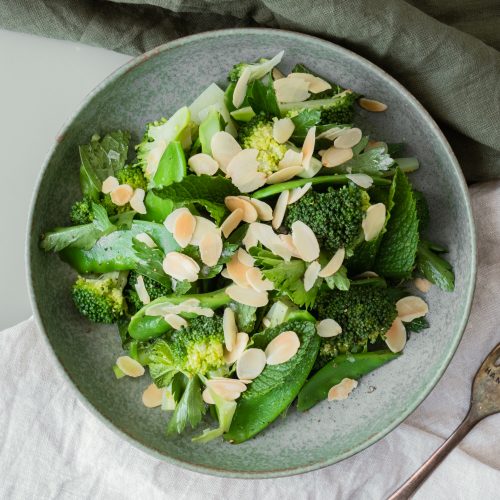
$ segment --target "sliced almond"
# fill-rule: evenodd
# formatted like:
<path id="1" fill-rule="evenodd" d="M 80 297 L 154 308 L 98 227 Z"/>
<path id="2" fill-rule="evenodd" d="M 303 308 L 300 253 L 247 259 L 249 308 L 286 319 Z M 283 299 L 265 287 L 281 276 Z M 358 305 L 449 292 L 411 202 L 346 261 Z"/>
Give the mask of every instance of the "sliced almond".
<path id="1" fill-rule="evenodd" d="M 219 228 L 210 220 L 204 217 L 199 216 L 195 216 L 196 222 L 195 230 L 192 236 L 190 244 L 192 245 L 199 246 L 203 237 L 209 232 L 220 233 Z"/>
<path id="2" fill-rule="evenodd" d="M 174 225 L 173 236 L 174 238 L 181 248 L 185 248 L 190 242 L 194 233 L 196 225 L 196 218 L 188 211 L 180 214 L 176 219 Z"/>
<path id="3" fill-rule="evenodd" d="M 272 227 L 266 224 L 258 223 L 251 224 L 251 229 L 254 235 L 262 244 L 264 246 L 280 257 L 287 261 L 289 261 L 292 255 L 287 246 L 272 229 Z"/>
<path id="4" fill-rule="evenodd" d="M 186 213 L 190 214 L 190 213 L 189 209 L 185 207 L 182 207 L 175 210 L 168 215 L 163 224 L 171 234 L 172 232 L 173 234 L 174 230 L 176 221 L 179 216 Z"/>
<path id="5" fill-rule="evenodd" d="M 110 194 L 111 200 L 115 205 L 119 206 L 123 206 L 127 204 L 131 199 L 134 191 L 132 187 L 127 184 L 122 184 L 112 190 Z"/>
<path id="6" fill-rule="evenodd" d="M 388 106 L 385 104 L 376 100 L 364 98 L 360 98 L 358 101 L 359 105 L 364 109 L 371 112 L 382 112 L 386 110 L 387 110 Z"/>
<path id="7" fill-rule="evenodd" d="M 281 192 L 276 203 L 275 208 L 273 213 L 272 226 L 274 229 L 278 229 L 281 225 L 283 221 L 288 203 L 289 195 L 290 192 L 287 190 Z"/>
<path id="8" fill-rule="evenodd" d="M 380 276 L 376 273 L 372 271 L 366 271 L 362 273 L 355 276 L 355 280 L 356 279 L 376 278 Z"/>
<path id="9" fill-rule="evenodd" d="M 189 158 L 188 164 L 192 171 L 198 176 L 203 174 L 212 176 L 218 171 L 219 167 L 218 162 L 209 155 L 204 153 L 199 153 Z"/>
<path id="10" fill-rule="evenodd" d="M 185 318 L 184 318 L 177 314 L 171 313 L 167 313 L 169 314 L 164 315 L 164 319 L 173 329 L 178 330 L 187 326 L 188 324 Z"/>
<path id="11" fill-rule="evenodd" d="M 292 134 L 294 130 L 295 126 L 294 122 L 289 118 L 283 118 L 274 122 L 273 127 L 273 137 L 278 143 L 282 144 L 288 141 Z"/>
<path id="12" fill-rule="evenodd" d="M 251 288 L 244 288 L 240 286 L 236 285 L 230 285 L 226 290 L 226 294 L 233 300 L 239 303 L 250 306 L 255 307 L 262 307 L 268 304 L 268 295 L 266 291 L 258 292 Z"/>
<path id="13" fill-rule="evenodd" d="M 253 204 L 241 197 L 237 196 L 226 196 L 224 201 L 227 208 L 232 212 L 237 209 L 243 210 L 243 221 L 250 223 L 257 221 L 257 211 Z"/>
<path id="14" fill-rule="evenodd" d="M 285 75 L 276 67 L 275 66 L 272 70 L 272 76 L 273 80 L 277 80 L 283 78 L 285 78 Z"/>
<path id="15" fill-rule="evenodd" d="M 428 306 L 424 300 L 419 297 L 415 296 L 408 296 L 403 298 L 396 302 L 396 306 L 398 313 L 398 317 L 404 322 L 410 322 L 417 318 L 425 316 L 428 312 Z"/>
<path id="16" fill-rule="evenodd" d="M 398 316 L 394 321 L 390 328 L 386 333 L 385 340 L 386 344 L 391 351 L 395 353 L 399 352 L 403 350 L 406 344 L 407 339 L 406 332 L 404 325 L 401 319 Z"/>
<path id="17" fill-rule="evenodd" d="M 190 282 L 194 282 L 198 279 L 198 275 L 200 268 L 196 261 L 190 257 L 178 252 L 168 252 L 163 261 L 163 268 L 166 274 L 179 281 L 186 280 Z"/>
<path id="18" fill-rule="evenodd" d="M 158 387 L 152 382 L 145 390 L 142 395 L 142 401 L 145 406 L 149 408 L 153 408 L 156 407 L 161 406 L 162 402 L 163 394 L 164 390 Z"/>
<path id="19" fill-rule="evenodd" d="M 271 206 L 265 202 L 250 197 L 249 202 L 253 205 L 257 212 L 258 219 L 262 221 L 268 221 L 272 220 L 273 215 Z"/>
<path id="20" fill-rule="evenodd" d="M 389 152 L 388 151 L 388 146 L 386 142 L 380 141 L 369 141 L 363 151 L 367 151 L 376 148 L 383 148 L 385 153 Z"/>
<path id="21" fill-rule="evenodd" d="M 266 355 L 261 349 L 251 348 L 242 353 L 241 357 L 236 362 L 236 373 L 239 379 L 248 379 L 252 380 L 259 376 L 266 366 Z"/>
<path id="22" fill-rule="evenodd" d="M 370 188 L 373 184 L 373 178 L 366 174 L 360 173 L 356 173 L 352 174 L 346 174 L 346 177 L 350 180 L 355 184 L 365 189 L 366 189 Z"/>
<path id="23" fill-rule="evenodd" d="M 342 329 L 340 325 L 334 319 L 330 318 L 326 318 L 318 322 L 316 325 L 317 334 L 323 338 L 328 338 L 336 336 L 342 333 Z"/>
<path id="24" fill-rule="evenodd" d="M 302 165 L 306 171 L 310 169 L 311 164 L 311 160 L 314 152 L 316 137 L 316 127 L 314 126 L 309 129 L 306 135 L 302 148 L 302 152 L 303 156 Z"/>
<path id="25" fill-rule="evenodd" d="M 242 148 L 233 136 L 227 132 L 223 131 L 219 131 L 212 136 L 211 143 L 211 148 L 213 157 L 218 163 L 221 170 L 226 174 L 226 168 L 233 157 L 240 152 Z"/>
<path id="26" fill-rule="evenodd" d="M 225 238 L 228 238 L 231 233 L 235 230 L 242 220 L 244 211 L 240 208 L 238 208 L 231 212 L 231 213 L 224 221 L 220 228 Z"/>
<path id="27" fill-rule="evenodd" d="M 252 180 L 256 173 L 259 165 L 257 158 L 259 151 L 254 148 L 242 149 L 235 155 L 232 157 L 227 166 L 226 172 L 231 178 L 233 182 L 243 183 Z"/>
<path id="28" fill-rule="evenodd" d="M 242 243 L 247 251 L 258 244 L 258 240 L 254 225 L 255 224 L 251 224 L 248 228 L 244 238 L 243 237 Z"/>
<path id="29" fill-rule="evenodd" d="M 345 378 L 338 384 L 337 384 L 330 389 L 328 393 L 328 401 L 343 400 L 347 399 L 352 391 L 357 387 L 358 383 L 355 379 Z"/>
<path id="30" fill-rule="evenodd" d="M 119 186 L 119 182 L 117 178 L 113 176 L 109 176 L 103 181 L 102 185 L 101 192 L 105 194 L 109 194 Z"/>
<path id="31" fill-rule="evenodd" d="M 308 266 L 305 272 L 304 277 L 304 288 L 306 292 L 312 289 L 314 286 L 318 277 L 318 274 L 321 269 L 321 265 L 316 261 L 312 261 Z"/>
<path id="32" fill-rule="evenodd" d="M 432 285 L 432 283 L 428 280 L 427 279 L 418 277 L 414 281 L 415 287 L 419 290 L 424 293 L 427 293 L 430 289 Z"/>
<path id="33" fill-rule="evenodd" d="M 142 232 L 143 233 L 138 233 L 135 237 L 136 240 L 143 243 L 149 247 L 150 248 L 156 248 L 157 246 L 153 239 L 146 233 Z"/>
<path id="34" fill-rule="evenodd" d="M 326 168 L 330 168 L 338 166 L 348 161 L 353 158 L 353 153 L 352 149 L 337 149 L 334 145 L 323 152 L 322 159 L 322 163 Z"/>
<path id="35" fill-rule="evenodd" d="M 251 267 L 249 268 L 253 267 L 255 261 L 254 258 L 243 249 L 241 248 L 240 247 L 236 253 L 236 255 L 239 261 L 240 262 L 246 266 Z"/>
<path id="36" fill-rule="evenodd" d="M 245 98 L 247 90 L 249 79 L 251 75 L 251 69 L 247 66 L 243 71 L 238 79 L 234 89 L 233 94 L 232 100 L 234 108 L 239 108 L 242 104 Z"/>
<path id="37" fill-rule="evenodd" d="M 320 139 L 325 139 L 333 141 L 345 131 L 349 127 L 333 127 L 319 134 L 316 138 L 317 140 Z"/>
<path id="38" fill-rule="evenodd" d="M 289 167 L 296 166 L 301 166 L 303 159 L 303 153 L 292 149 L 288 149 L 285 153 L 283 157 L 278 164 L 279 168 L 282 169 Z"/>
<path id="39" fill-rule="evenodd" d="M 249 286 L 249 284 L 246 277 L 246 273 L 251 266 L 246 265 L 240 261 L 237 254 L 234 254 L 226 265 L 227 274 L 237 285 L 244 288 Z"/>
<path id="40" fill-rule="evenodd" d="M 258 292 L 268 291 L 274 289 L 273 283 L 269 280 L 263 278 L 262 272 L 257 268 L 253 267 L 247 270 L 246 277 L 248 282 L 253 289 Z"/>
<path id="41" fill-rule="evenodd" d="M 385 225 L 386 215 L 386 206 L 382 203 L 378 203 L 370 206 L 367 210 L 366 215 L 362 222 L 362 226 L 364 234 L 365 241 L 370 241 L 376 238 Z"/>
<path id="42" fill-rule="evenodd" d="M 267 364 L 272 365 L 276 365 L 284 363 L 290 360 L 297 352 L 300 347 L 300 341 L 297 335 L 294 331 L 286 331 L 281 333 L 270 342 L 266 348 L 265 353 L 267 360 Z"/>
<path id="43" fill-rule="evenodd" d="M 150 150 L 146 158 L 146 164 L 147 162 L 145 173 L 147 177 L 153 177 L 156 172 L 158 165 L 165 150 L 167 146 L 166 140 L 159 140 L 154 148 Z"/>
<path id="44" fill-rule="evenodd" d="M 292 231 L 292 236 L 293 242 L 302 260 L 309 262 L 316 260 L 319 256 L 320 250 L 318 242 L 314 233 L 311 228 L 301 221 L 299 220 L 293 223 L 291 227 Z"/>
<path id="45" fill-rule="evenodd" d="M 307 182 L 309 183 L 305 184 L 301 187 L 295 188 L 290 190 L 290 195 L 288 198 L 288 204 L 290 205 L 295 202 L 300 200 L 311 188 L 312 184 L 311 182 Z"/>
<path id="46" fill-rule="evenodd" d="M 151 301 L 149 294 L 145 286 L 143 277 L 144 276 L 140 275 L 137 277 L 137 281 L 134 287 L 137 293 L 139 298 L 144 305 L 149 304 Z"/>
<path id="47" fill-rule="evenodd" d="M 224 380 L 220 379 L 212 380 L 207 380 L 207 387 L 214 392 L 219 396 L 228 401 L 236 400 L 240 397 L 241 393 L 246 390 L 246 385 L 235 379 L 228 379 L 230 378 Z"/>
<path id="48" fill-rule="evenodd" d="M 126 375 L 134 378 L 142 376 L 145 372 L 144 368 L 139 362 L 132 358 L 128 356 L 121 356 L 116 359 L 116 364 L 121 371 Z"/>
<path id="49" fill-rule="evenodd" d="M 310 96 L 309 87 L 309 83 L 302 79 L 284 78 L 283 79 L 275 80 L 273 84 L 277 100 L 282 103 L 295 102 L 301 102 L 307 100 Z"/>
<path id="50" fill-rule="evenodd" d="M 293 242 L 293 239 L 291 234 L 280 234 L 279 237 L 280 239 L 286 247 L 292 257 L 300 258 L 300 256 Z"/>
<path id="51" fill-rule="evenodd" d="M 324 268 L 320 271 L 318 275 L 323 278 L 331 276 L 337 272 L 341 267 L 345 257 L 345 249 L 340 247 Z"/>
<path id="52" fill-rule="evenodd" d="M 294 73 L 290 73 L 287 78 L 298 78 L 304 80 L 309 83 L 309 91 L 314 94 L 322 92 L 331 89 L 331 84 L 323 79 L 308 73 L 303 73 L 298 72 Z"/>
<path id="53" fill-rule="evenodd" d="M 224 310 L 223 319 L 223 323 L 224 341 L 225 347 L 228 352 L 231 352 L 236 341 L 236 336 L 238 332 L 234 311 L 228 307 Z"/>
<path id="54" fill-rule="evenodd" d="M 233 346 L 233 349 L 229 353 L 226 349 L 224 352 L 224 357 L 225 363 L 229 365 L 233 363 L 238 360 L 241 355 L 244 351 L 249 341 L 249 337 L 247 333 L 243 332 L 237 332 L 236 339 Z"/>
<path id="55" fill-rule="evenodd" d="M 291 179 L 303 171 L 303 166 L 293 166 L 291 167 L 287 167 L 279 170 L 275 172 L 268 177 L 267 176 L 266 184 L 275 184 L 287 181 Z"/>
<path id="56" fill-rule="evenodd" d="M 215 402 L 213 399 L 209 389 L 207 388 L 205 388 L 202 393 L 202 397 L 204 402 L 210 405 L 215 404 Z"/>
<path id="57" fill-rule="evenodd" d="M 264 173 L 260 172 L 256 172 L 251 180 L 246 181 L 240 183 L 232 179 L 233 184 L 238 188 L 240 192 L 245 193 L 250 193 L 254 191 L 263 186 L 266 182 L 267 177 Z"/>
<path id="58" fill-rule="evenodd" d="M 147 210 L 144 203 L 145 192 L 142 188 L 136 188 L 129 202 L 131 207 L 135 211 L 140 214 L 146 214 Z"/>
<path id="59" fill-rule="evenodd" d="M 201 239 L 199 247 L 200 252 L 200 256 L 203 263 L 208 266 L 215 266 L 219 260 L 222 253 L 223 248 L 223 244 L 221 236 L 218 232 L 209 232 Z"/>
<path id="60" fill-rule="evenodd" d="M 149 316 L 161 316 L 172 313 L 173 314 L 178 314 L 186 311 L 190 308 L 199 306 L 200 303 L 198 299 L 187 299 L 179 304 L 166 303 L 154 304 L 147 308 L 145 314 Z"/>
<path id="61" fill-rule="evenodd" d="M 349 149 L 353 147 L 359 143 L 362 138 L 362 131 L 358 128 L 351 128 L 349 129 L 345 129 L 345 132 L 341 133 L 334 141 L 334 147 L 341 149 Z"/>

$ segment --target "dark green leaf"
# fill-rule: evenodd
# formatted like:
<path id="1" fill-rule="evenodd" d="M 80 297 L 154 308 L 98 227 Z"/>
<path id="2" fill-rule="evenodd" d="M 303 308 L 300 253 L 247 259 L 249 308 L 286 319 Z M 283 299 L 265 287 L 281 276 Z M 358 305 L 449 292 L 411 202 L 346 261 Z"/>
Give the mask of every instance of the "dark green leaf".
<path id="1" fill-rule="evenodd" d="M 433 244 L 426 241 L 421 241 L 418 245 L 416 264 L 417 271 L 423 275 L 426 279 L 435 284 L 444 291 L 454 291 L 454 273 L 451 264 L 439 255 L 433 251 Z"/>
<path id="2" fill-rule="evenodd" d="M 292 137 L 291 139 L 299 142 L 303 142 L 308 131 L 312 127 L 318 124 L 320 120 L 321 114 L 321 110 L 308 109 L 304 109 L 295 116 L 291 118 L 295 126 Z"/>
<path id="3" fill-rule="evenodd" d="M 257 308 L 252 306 L 246 305 L 236 302 L 232 302 L 229 306 L 234 312 L 235 314 L 238 331 L 242 332 L 251 333 L 254 329 L 257 317 Z"/>
<path id="4" fill-rule="evenodd" d="M 250 83 L 248 87 L 247 94 L 248 103 L 256 113 L 263 113 L 271 117 L 280 116 L 280 111 L 273 86 L 273 81 L 269 78 L 266 86 L 261 80 L 256 80 Z"/>
<path id="5" fill-rule="evenodd" d="M 171 278 L 167 275 L 163 269 L 163 260 L 165 256 L 164 252 L 158 248 L 151 248 L 147 245 L 134 237 L 132 241 L 132 247 L 136 258 L 135 269 L 138 273 L 151 279 L 169 288 L 172 286 Z"/>
<path id="6" fill-rule="evenodd" d="M 422 331 L 430 327 L 428 320 L 424 317 L 420 317 L 415 319 L 410 322 L 405 324 L 405 327 L 408 332 L 414 332 L 416 333 Z"/>

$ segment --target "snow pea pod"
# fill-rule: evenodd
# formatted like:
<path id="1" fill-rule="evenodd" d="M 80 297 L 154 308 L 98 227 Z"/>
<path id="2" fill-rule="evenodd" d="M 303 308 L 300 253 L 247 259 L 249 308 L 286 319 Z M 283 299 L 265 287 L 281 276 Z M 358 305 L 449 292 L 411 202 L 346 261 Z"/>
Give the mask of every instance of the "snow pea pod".
<path id="1" fill-rule="evenodd" d="M 320 401 L 325 400 L 331 387 L 341 382 L 344 378 L 357 379 L 399 356 L 399 353 L 393 353 L 388 350 L 362 353 L 348 355 L 340 355 L 328 363 L 311 377 L 302 388 L 298 396 L 297 410 L 304 411 L 309 409 Z"/>

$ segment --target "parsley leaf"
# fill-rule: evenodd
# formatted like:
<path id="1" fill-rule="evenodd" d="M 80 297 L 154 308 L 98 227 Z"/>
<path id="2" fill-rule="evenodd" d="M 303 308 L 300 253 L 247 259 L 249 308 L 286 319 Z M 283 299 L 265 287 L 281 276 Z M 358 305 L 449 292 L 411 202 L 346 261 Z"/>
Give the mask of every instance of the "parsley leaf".
<path id="1" fill-rule="evenodd" d="M 147 277 L 159 283 L 164 286 L 171 288 L 172 286 L 171 278 L 167 275 L 163 269 L 163 261 L 165 254 L 160 248 L 151 248 L 147 245 L 134 237 L 132 240 L 132 247 L 136 258 L 135 269 L 138 273 Z"/>
<path id="2" fill-rule="evenodd" d="M 391 170 L 395 163 L 392 157 L 386 153 L 383 147 L 377 147 L 359 154 L 336 168 L 336 172 L 343 173 L 363 173 L 369 175 L 380 175 Z"/>

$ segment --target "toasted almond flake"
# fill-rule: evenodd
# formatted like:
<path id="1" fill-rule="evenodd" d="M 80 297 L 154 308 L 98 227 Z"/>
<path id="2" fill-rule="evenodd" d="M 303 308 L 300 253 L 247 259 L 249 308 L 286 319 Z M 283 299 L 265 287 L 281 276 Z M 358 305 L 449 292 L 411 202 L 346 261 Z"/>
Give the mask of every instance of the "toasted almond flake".
<path id="1" fill-rule="evenodd" d="M 386 213 L 386 206 L 382 203 L 378 203 L 370 206 L 367 210 L 365 217 L 362 222 L 362 226 L 365 238 L 365 241 L 370 241 L 376 238 L 385 225 Z"/>
<path id="2" fill-rule="evenodd" d="M 196 225 L 196 218 L 188 211 L 184 212 L 177 217 L 174 224 L 174 229 L 173 234 L 174 238 L 181 248 L 185 248 L 190 242 L 194 233 Z"/>
<path id="3" fill-rule="evenodd" d="M 404 322 L 410 322 L 417 318 L 425 316 L 428 312 L 428 306 L 424 300 L 419 297 L 415 296 L 408 296 L 403 298 L 396 302 L 396 306 L 398 313 L 398 317 Z"/>
<path id="4" fill-rule="evenodd" d="M 165 150 L 167 146 L 166 140 L 159 140 L 156 145 L 149 153 L 146 158 L 146 170 L 145 172 L 148 177 L 153 177 L 156 172 L 158 165 Z"/>
<path id="5" fill-rule="evenodd" d="M 355 184 L 365 189 L 366 189 L 370 188 L 373 184 L 373 178 L 366 174 L 360 173 L 356 173 L 352 174 L 348 174 L 345 176 Z"/>
<path id="6" fill-rule="evenodd" d="M 232 101 L 235 108 L 239 108 L 242 104 L 245 98 L 247 90 L 249 79 L 251 75 L 251 69 L 248 67 L 246 67 L 241 74 L 234 88 Z"/>
<path id="7" fill-rule="evenodd" d="M 346 130 L 350 127 L 333 127 L 319 134 L 316 138 L 317 140 L 320 139 L 325 139 L 333 141 Z"/>
<path id="8" fill-rule="evenodd" d="M 240 286 L 236 285 L 230 285 L 226 290 L 226 294 L 232 299 L 242 304 L 255 307 L 262 307 L 268 304 L 268 295 L 266 291 L 258 292 L 251 288 L 244 288 Z"/>
<path id="9" fill-rule="evenodd" d="M 289 167 L 296 166 L 301 166 L 303 159 L 303 153 L 300 151 L 296 151 L 292 149 L 288 149 L 285 153 L 283 157 L 278 164 L 279 168 L 282 169 Z"/>
<path id="10" fill-rule="evenodd" d="M 224 350 L 224 358 L 225 362 L 229 365 L 233 363 L 238 360 L 241 355 L 244 351 L 249 341 L 249 337 L 247 333 L 243 332 L 238 332 L 231 352 Z"/>
<path id="11" fill-rule="evenodd" d="M 224 379 L 221 378 L 217 379 L 211 379 L 207 381 L 207 387 L 218 395 L 224 399 L 229 401 L 234 400 L 240 397 L 241 393 L 247 389 L 245 384 L 240 381 L 235 379 L 226 378 Z"/>
<path id="12" fill-rule="evenodd" d="M 242 243 L 247 251 L 251 248 L 257 245 L 258 241 L 257 235 L 252 223 L 248 228 L 244 238 L 243 237 Z"/>
<path id="13" fill-rule="evenodd" d="M 213 404 L 215 404 L 215 402 L 212 397 L 209 389 L 207 388 L 205 388 L 202 393 L 202 397 L 204 402 L 210 405 Z"/>
<path id="14" fill-rule="evenodd" d="M 268 177 L 267 176 L 266 184 L 275 184 L 287 181 L 291 179 L 297 175 L 302 172 L 303 168 L 302 166 L 293 166 L 291 167 L 286 167 L 275 172 Z"/>
<path id="15" fill-rule="evenodd" d="M 336 336 L 342 333 L 342 329 L 340 325 L 334 319 L 330 318 L 326 318 L 318 322 L 316 325 L 317 334 L 323 338 L 328 338 Z"/>
<path id="16" fill-rule="evenodd" d="M 349 149 L 353 147 L 361 141 L 362 135 L 362 131 L 358 128 L 350 128 L 341 133 L 334 141 L 334 146 L 339 149 Z"/>
<path id="17" fill-rule="evenodd" d="M 226 196 L 224 201 L 227 208 L 232 212 L 237 209 L 243 210 L 243 221 L 250 223 L 257 221 L 257 211 L 253 204 L 241 197 L 237 196 Z"/>
<path id="18" fill-rule="evenodd" d="M 302 152 L 303 156 L 302 165 L 305 170 L 309 170 L 311 166 L 311 160 L 314 152 L 316 137 L 316 127 L 314 126 L 309 129 L 304 140 L 302 148 Z"/>
<path id="19" fill-rule="evenodd" d="M 175 210 L 168 215 L 163 224 L 171 234 L 172 232 L 173 234 L 174 230 L 176 221 L 179 216 L 186 213 L 190 214 L 190 213 L 189 209 L 185 207 L 182 207 Z"/>
<path id="20" fill-rule="evenodd" d="M 209 232 L 201 239 L 199 247 L 200 252 L 200 256 L 203 263 L 208 266 L 215 266 L 219 260 L 222 253 L 223 248 L 223 244 L 221 236 L 218 232 Z"/>
<path id="21" fill-rule="evenodd" d="M 127 184 L 121 184 L 113 190 L 110 194 L 111 200 L 115 205 L 119 206 L 123 206 L 127 204 L 131 199 L 134 191 L 132 187 Z"/>
<path id="22" fill-rule="evenodd" d="M 164 390 L 157 387 L 153 382 L 145 389 L 142 395 L 142 401 L 144 405 L 149 408 L 153 408 L 156 407 L 161 406 L 162 402 L 163 394 Z"/>
<path id="23" fill-rule="evenodd" d="M 241 382 L 242 382 L 247 385 L 253 382 L 253 380 L 247 379 L 237 379 Z"/>
<path id="24" fill-rule="evenodd" d="M 420 291 L 424 293 L 427 293 L 430 289 L 432 285 L 432 283 L 428 280 L 427 279 L 418 277 L 414 281 L 415 287 Z"/>
<path id="25" fill-rule="evenodd" d="M 338 149 L 333 146 L 323 152 L 322 159 L 322 163 L 326 168 L 330 168 L 338 166 L 348 161 L 353 158 L 353 153 L 352 149 Z"/>
<path id="26" fill-rule="evenodd" d="M 236 374 L 239 379 L 248 379 L 253 380 L 263 371 L 266 365 L 266 355 L 261 349 L 251 348 L 242 353 L 241 357 L 236 362 Z"/>
<path id="27" fill-rule="evenodd" d="M 231 279 L 228 272 L 227 273 L 227 268 L 223 268 L 223 270 L 221 272 L 221 276 L 227 279 Z"/>
<path id="28" fill-rule="evenodd" d="M 318 258 L 320 250 L 318 242 L 314 233 L 311 228 L 301 221 L 297 220 L 291 225 L 293 242 L 299 254 L 304 261 L 311 262 Z"/>
<path id="29" fill-rule="evenodd" d="M 269 343 L 265 351 L 268 365 L 276 365 L 284 363 L 290 360 L 297 352 L 300 347 L 300 341 L 297 335 L 294 331 L 286 331 L 281 333 Z"/>
<path id="30" fill-rule="evenodd" d="M 266 182 L 267 177 L 264 173 L 260 172 L 256 172 L 254 176 L 251 180 L 240 183 L 232 179 L 233 184 L 238 188 L 240 192 L 245 193 L 250 193 L 254 191 L 263 186 Z"/>
<path id="31" fill-rule="evenodd" d="M 144 305 L 149 304 L 151 301 L 149 294 L 145 286 L 143 277 L 142 275 L 138 275 L 136 283 L 134 286 L 139 298 Z"/>
<path id="32" fill-rule="evenodd" d="M 280 239 L 286 247 L 288 251 L 291 255 L 293 257 L 300 258 L 300 256 L 293 242 L 293 239 L 291 234 L 280 234 L 279 237 Z"/>
<path id="33" fill-rule="evenodd" d="M 380 276 L 376 273 L 372 271 L 366 271 L 362 273 L 355 276 L 355 279 L 376 278 Z"/>
<path id="34" fill-rule="evenodd" d="M 359 105 L 364 109 L 371 112 L 381 112 L 385 111 L 388 107 L 387 105 L 383 103 L 376 100 L 364 98 L 360 98 L 358 101 Z"/>
<path id="35" fill-rule="evenodd" d="M 292 134 L 294 130 L 295 126 L 293 121 L 289 118 L 283 118 L 274 122 L 273 127 L 273 137 L 278 143 L 283 144 L 288 141 Z"/>
<path id="36" fill-rule="evenodd" d="M 314 286 L 318 277 L 318 274 L 322 266 L 316 261 L 312 261 L 308 266 L 305 272 L 304 277 L 304 288 L 306 292 L 312 289 Z"/>
<path id="37" fill-rule="evenodd" d="M 253 267 L 247 270 L 246 277 L 248 282 L 253 289 L 258 292 L 273 290 L 275 285 L 269 280 L 263 278 L 262 273 L 258 268 Z"/>
<path id="38" fill-rule="evenodd" d="M 344 400 L 348 398 L 351 392 L 357 387 L 358 383 L 356 380 L 348 378 L 344 378 L 340 383 L 335 385 L 329 390 L 328 395 L 328 401 Z"/>
<path id="39" fill-rule="evenodd" d="M 200 268 L 196 261 L 190 257 L 178 252 L 168 252 L 163 261 L 163 268 L 166 274 L 179 281 L 186 280 L 190 282 L 194 282 L 198 279 L 198 275 Z"/>
<path id="40" fill-rule="evenodd" d="M 232 158 L 242 150 L 240 145 L 232 135 L 224 131 L 220 131 L 215 133 L 211 140 L 211 148 L 213 157 L 218 163 L 221 170 L 225 173 L 228 165 Z"/>
<path id="41" fill-rule="evenodd" d="M 132 358 L 128 356 L 121 356 L 116 359 L 116 364 L 121 371 L 126 375 L 134 378 L 142 376 L 145 372 L 144 368 L 139 362 Z"/>
<path id="42" fill-rule="evenodd" d="M 129 202 L 131 207 L 135 211 L 140 214 L 146 214 L 147 210 L 144 203 L 145 192 L 142 188 L 136 188 Z"/>
<path id="43" fill-rule="evenodd" d="M 170 326 L 176 330 L 178 330 L 187 326 L 188 324 L 186 320 L 186 319 L 177 314 L 171 313 L 167 313 L 169 314 L 164 315 L 164 319 Z"/>
<path id="44" fill-rule="evenodd" d="M 143 232 L 142 233 L 138 233 L 135 237 L 135 239 L 151 248 L 156 248 L 157 246 L 153 239 L 147 234 L 147 233 Z"/>
<path id="45" fill-rule="evenodd" d="M 273 80 L 278 80 L 282 78 L 285 78 L 285 75 L 276 67 L 274 67 L 272 71 L 272 76 Z"/>
<path id="46" fill-rule="evenodd" d="M 380 141 L 369 141 L 363 151 L 367 151 L 376 148 L 383 148 L 385 153 L 389 152 L 388 151 L 388 146 L 386 142 Z"/>
<path id="47" fill-rule="evenodd" d="M 295 102 L 301 102 L 306 100 L 310 97 L 309 87 L 309 83 L 302 79 L 284 78 L 283 79 L 275 80 L 273 84 L 277 100 L 282 103 Z"/>
<path id="48" fill-rule="evenodd" d="M 287 190 L 281 192 L 276 203 L 275 208 L 273 213 L 272 226 L 274 229 L 278 229 L 281 225 L 283 221 L 288 203 L 289 196 L 290 192 Z"/>
<path id="49" fill-rule="evenodd" d="M 288 201 L 288 205 L 295 203 L 297 201 L 306 194 L 309 189 L 311 188 L 312 184 L 310 181 L 309 183 L 308 183 L 301 187 L 295 188 L 290 191 L 290 193 Z"/>
<path id="50" fill-rule="evenodd" d="M 184 312 L 188 312 L 187 310 L 193 307 L 198 307 L 200 303 L 198 299 L 187 299 L 179 304 L 166 303 L 154 304 L 147 308 L 145 314 L 149 316 L 163 316 L 170 313 L 174 314 L 178 314 Z"/>
<path id="51" fill-rule="evenodd" d="M 398 316 L 394 321 L 390 328 L 386 333 L 385 340 L 386 344 L 391 351 L 395 353 L 399 352 L 403 350 L 406 344 L 407 339 L 406 332 L 404 325 L 401 319 Z"/>
<path id="52" fill-rule="evenodd" d="M 204 153 L 199 153 L 189 158 L 188 164 L 192 171 L 198 176 L 203 174 L 212 176 L 216 173 L 219 168 L 218 162 L 209 155 Z"/>
<path id="53" fill-rule="evenodd" d="M 224 221 L 220 228 L 225 238 L 228 238 L 231 233 L 235 230 L 242 220 L 244 211 L 240 208 L 238 208 L 231 212 L 231 213 Z"/>
<path id="54" fill-rule="evenodd" d="M 309 90 L 311 93 L 315 94 L 331 89 L 331 84 L 323 79 L 308 73 L 303 73 L 298 72 L 294 73 L 290 73 L 287 78 L 296 78 L 304 80 L 309 83 Z"/>
<path id="55" fill-rule="evenodd" d="M 234 281 L 238 285 L 244 288 L 250 286 L 246 278 L 246 273 L 251 266 L 246 265 L 240 261 L 237 254 L 234 254 L 226 265 L 227 273 L 230 279 Z"/>
<path id="56" fill-rule="evenodd" d="M 236 336 L 238 332 L 234 311 L 228 307 L 224 309 L 223 319 L 223 323 L 224 341 L 225 347 L 228 352 L 231 352 L 236 341 Z"/>
<path id="57" fill-rule="evenodd" d="M 243 249 L 239 248 L 236 254 L 239 261 L 240 262 L 246 266 L 251 267 L 253 267 L 255 261 L 254 258 Z"/>
<path id="58" fill-rule="evenodd" d="M 262 323 L 264 326 L 264 327 L 268 328 L 271 324 L 271 323 L 270 319 L 266 318 L 263 318 Z"/>
<path id="59" fill-rule="evenodd" d="M 199 316 L 212 317 L 214 316 L 214 312 L 213 309 L 202 307 L 185 307 L 183 312 L 189 313 L 193 313 Z"/>
<path id="60" fill-rule="evenodd" d="M 284 260 L 289 261 L 292 255 L 287 246 L 272 229 L 272 227 L 266 224 L 258 223 L 253 223 L 250 228 L 259 242 L 267 248 L 277 255 L 283 258 Z"/>
<path id="61" fill-rule="evenodd" d="M 220 233 L 219 228 L 210 220 L 204 217 L 199 216 L 195 216 L 196 220 L 196 225 L 195 230 L 192 236 L 190 244 L 192 245 L 199 246 L 203 237 L 209 232 Z"/>
<path id="62" fill-rule="evenodd" d="M 259 151 L 254 148 L 247 148 L 239 151 L 230 161 L 227 166 L 226 172 L 228 176 L 230 176 L 233 181 L 243 183 L 252 180 L 256 173 L 259 165 L 257 158 Z"/>
<path id="63" fill-rule="evenodd" d="M 341 267 L 345 257 L 345 248 L 339 248 L 327 264 L 319 273 L 319 277 L 325 278 L 331 276 L 337 272 Z"/>
<path id="64" fill-rule="evenodd" d="M 249 198 L 249 202 L 253 205 L 257 212 L 258 219 L 262 221 L 268 221 L 272 220 L 273 215 L 271 206 L 265 202 L 253 198 Z"/>
<path id="65" fill-rule="evenodd" d="M 110 193 L 119 186 L 119 182 L 117 178 L 113 176 L 109 176 L 103 181 L 101 190 L 103 194 L 108 194 Z"/>

